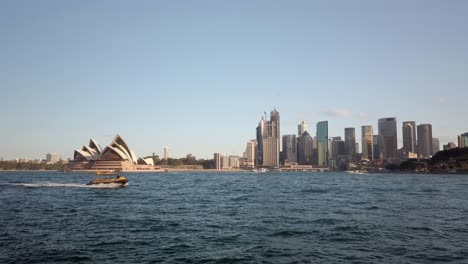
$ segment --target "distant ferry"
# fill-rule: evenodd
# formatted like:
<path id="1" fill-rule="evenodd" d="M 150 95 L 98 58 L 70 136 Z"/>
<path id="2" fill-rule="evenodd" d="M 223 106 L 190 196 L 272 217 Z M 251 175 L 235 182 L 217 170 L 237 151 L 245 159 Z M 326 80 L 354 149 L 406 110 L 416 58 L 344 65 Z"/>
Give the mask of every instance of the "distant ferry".
<path id="1" fill-rule="evenodd" d="M 115 172 L 97 172 L 93 180 L 90 181 L 87 185 L 108 184 L 117 184 L 123 186 L 124 186 L 128 183 L 128 179 L 126 177 Z"/>

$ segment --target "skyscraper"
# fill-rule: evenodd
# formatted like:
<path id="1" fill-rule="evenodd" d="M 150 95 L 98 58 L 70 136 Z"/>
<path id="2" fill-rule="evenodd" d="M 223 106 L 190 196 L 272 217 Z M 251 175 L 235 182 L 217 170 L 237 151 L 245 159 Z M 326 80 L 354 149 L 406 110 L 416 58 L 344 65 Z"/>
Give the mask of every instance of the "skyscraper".
<path id="1" fill-rule="evenodd" d="M 345 128 L 345 149 L 346 155 L 350 155 L 351 156 L 355 154 L 356 154 L 356 143 L 355 132 L 355 128 Z"/>
<path id="2" fill-rule="evenodd" d="M 372 161 L 374 159 L 374 155 L 373 128 L 372 126 L 362 126 L 362 153 L 362 158 L 365 159 Z"/>
<path id="3" fill-rule="evenodd" d="M 317 155 L 318 166 L 326 167 L 328 164 L 328 121 L 322 121 L 317 123 L 317 129 L 316 133 L 317 141 Z"/>
<path id="4" fill-rule="evenodd" d="M 405 121 L 402 126 L 403 144 L 403 150 L 404 152 L 408 152 L 417 153 L 416 125 L 415 121 Z"/>
<path id="5" fill-rule="evenodd" d="M 167 159 L 170 157 L 170 151 L 169 147 L 166 146 L 164 149 L 164 159 L 168 160 Z"/>
<path id="6" fill-rule="evenodd" d="M 297 160 L 300 165 L 312 165 L 313 145 L 313 139 L 307 131 L 304 131 L 304 132 L 301 136 L 297 138 L 298 143 L 297 144 Z"/>
<path id="7" fill-rule="evenodd" d="M 382 118 L 378 120 L 379 140 L 379 147 L 380 153 L 383 157 L 383 159 L 393 159 L 397 158 L 397 139 L 396 118 L 392 117 L 388 118 Z"/>
<path id="8" fill-rule="evenodd" d="M 458 136 L 458 146 L 459 148 L 463 148 L 468 147 L 468 132 L 465 133 Z"/>
<path id="9" fill-rule="evenodd" d="M 298 125 L 298 137 L 300 137 L 304 132 L 308 130 L 308 126 L 307 123 L 304 122 L 306 121 L 302 121 L 301 124 Z"/>
<path id="10" fill-rule="evenodd" d="M 433 148 L 432 155 L 433 155 L 438 152 L 440 151 L 440 143 L 438 138 L 432 138 L 432 144 Z"/>
<path id="11" fill-rule="evenodd" d="M 283 143 L 282 141 L 283 156 L 285 163 L 297 163 L 297 144 L 296 135 L 292 134 L 290 135 L 285 135 L 282 137 Z"/>
<path id="12" fill-rule="evenodd" d="M 280 148 L 280 119 L 279 112 L 274 109 L 270 114 L 270 121 L 266 121 L 266 117 L 262 119 L 257 127 L 258 156 L 258 165 L 262 166 L 273 167 L 279 166 Z"/>
<path id="13" fill-rule="evenodd" d="M 374 160 L 379 160 L 380 158 L 380 151 L 379 147 L 380 137 L 379 135 L 374 135 L 373 138 L 373 150 L 374 156 L 373 154 Z"/>
<path id="14" fill-rule="evenodd" d="M 428 158 L 433 155 L 432 134 L 432 128 L 431 124 L 422 124 L 417 126 L 418 148 L 418 157 L 423 158 Z"/>
<path id="15" fill-rule="evenodd" d="M 257 145 L 257 141 L 255 140 L 250 140 L 247 144 L 245 154 L 246 162 L 246 166 L 249 167 L 254 167 L 255 163 L 256 153 Z"/>
<path id="16" fill-rule="evenodd" d="M 56 163 L 60 161 L 60 157 L 59 154 L 55 153 L 49 153 L 47 154 L 46 155 L 46 159 L 47 163 Z"/>

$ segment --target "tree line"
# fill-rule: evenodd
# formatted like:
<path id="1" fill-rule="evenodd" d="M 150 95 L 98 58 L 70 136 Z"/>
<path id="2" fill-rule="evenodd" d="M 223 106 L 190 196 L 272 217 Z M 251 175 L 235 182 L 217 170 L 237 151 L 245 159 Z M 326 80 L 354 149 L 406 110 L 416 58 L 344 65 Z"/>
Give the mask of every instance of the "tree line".
<path id="1" fill-rule="evenodd" d="M 0 170 L 63 170 L 65 165 L 62 161 L 52 164 L 48 163 L 45 161 L 38 162 L 36 161 L 0 161 Z"/>

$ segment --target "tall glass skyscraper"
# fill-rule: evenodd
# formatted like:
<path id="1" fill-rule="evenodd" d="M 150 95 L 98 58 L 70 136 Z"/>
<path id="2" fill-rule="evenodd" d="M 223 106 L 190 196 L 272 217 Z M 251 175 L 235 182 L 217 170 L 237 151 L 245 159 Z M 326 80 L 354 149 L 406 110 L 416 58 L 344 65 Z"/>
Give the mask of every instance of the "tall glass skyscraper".
<path id="1" fill-rule="evenodd" d="M 371 126 L 362 126 L 362 158 L 365 159 L 372 161 L 374 158 L 374 154 L 373 135 L 373 127 Z"/>
<path id="2" fill-rule="evenodd" d="M 420 124 L 422 125 L 418 125 L 417 129 L 418 139 L 418 157 L 425 158 L 429 158 L 433 153 L 432 132 L 432 125 L 430 124 Z"/>
<path id="3" fill-rule="evenodd" d="M 317 123 L 316 138 L 317 136 L 317 148 L 318 162 L 318 166 L 325 167 L 328 165 L 328 121 L 322 121 Z"/>
<path id="4" fill-rule="evenodd" d="M 256 129 L 257 135 L 258 149 L 258 153 L 257 157 L 258 161 L 257 165 L 262 166 L 274 167 L 279 166 L 280 148 L 280 118 L 279 113 L 276 109 L 270 112 L 270 119 L 268 122 L 266 119 L 266 112 Z"/>
<path id="5" fill-rule="evenodd" d="M 355 128 L 345 128 L 345 149 L 346 155 L 352 155 L 356 154 L 356 143 L 355 132 Z"/>
<path id="6" fill-rule="evenodd" d="M 384 159 L 393 159 L 397 158 L 397 133 L 396 118 L 391 117 L 389 118 L 382 118 L 378 120 L 379 140 L 380 138 L 379 147 L 380 153 L 382 154 Z"/>
<path id="7" fill-rule="evenodd" d="M 297 144 L 296 135 L 292 134 L 290 135 L 284 135 L 282 138 L 283 142 L 282 143 L 282 147 L 283 151 L 282 151 L 285 164 L 286 163 L 296 163 L 297 161 Z"/>
<path id="8" fill-rule="evenodd" d="M 416 143 L 417 145 L 416 136 L 416 125 L 415 121 L 407 121 L 403 122 L 402 130 L 403 140 L 403 148 L 404 152 L 410 152 L 415 153 L 417 152 Z"/>

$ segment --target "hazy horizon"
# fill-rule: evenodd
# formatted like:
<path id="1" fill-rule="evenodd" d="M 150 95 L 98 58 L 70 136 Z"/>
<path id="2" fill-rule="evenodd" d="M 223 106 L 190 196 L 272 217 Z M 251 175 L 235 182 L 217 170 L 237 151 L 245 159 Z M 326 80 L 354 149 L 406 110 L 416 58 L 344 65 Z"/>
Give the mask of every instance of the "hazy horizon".
<path id="1" fill-rule="evenodd" d="M 0 33 L 3 37 L 0 43 L 0 84 L 3 99 L 0 107 L 3 117 L 1 127 L 0 156 L 5 159 L 22 158 L 45 158 L 46 153 L 55 152 L 66 158 L 72 157 L 74 149 L 79 149 L 93 137 L 103 148 L 119 133 L 139 157 L 154 154 L 162 156 L 164 147 L 169 145 L 172 157 L 182 157 L 189 153 L 199 158 L 211 158 L 214 152 L 242 155 L 248 140 L 255 138 L 255 129 L 265 110 L 268 114 L 275 107 L 281 114 L 281 135 L 297 133 L 297 125 L 303 120 L 308 123 L 310 134 L 315 135 L 316 122 L 329 120 L 329 136 L 344 136 L 344 127 L 356 127 L 356 139 L 360 143 L 362 125 L 372 125 L 376 135 L 378 118 L 396 117 L 400 148 L 402 121 L 432 124 L 433 136 L 440 139 L 440 147 L 450 141 L 456 143 L 457 135 L 468 131 L 464 118 L 468 110 L 465 100 L 468 96 L 468 1 L 379 1 L 242 1 L 230 2 L 208 1 L 141 1 L 137 2 L 123 1 L 1 1 L 0 6 Z"/>

